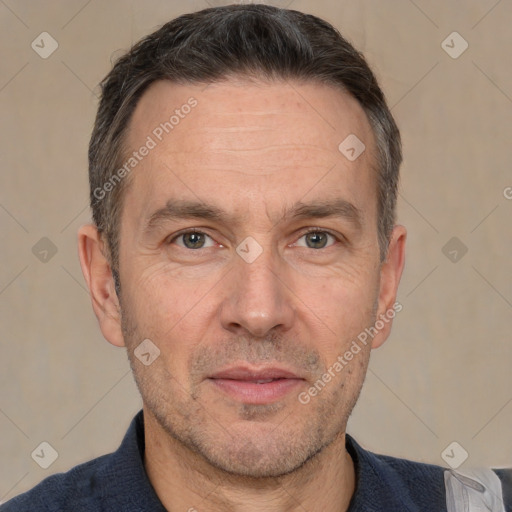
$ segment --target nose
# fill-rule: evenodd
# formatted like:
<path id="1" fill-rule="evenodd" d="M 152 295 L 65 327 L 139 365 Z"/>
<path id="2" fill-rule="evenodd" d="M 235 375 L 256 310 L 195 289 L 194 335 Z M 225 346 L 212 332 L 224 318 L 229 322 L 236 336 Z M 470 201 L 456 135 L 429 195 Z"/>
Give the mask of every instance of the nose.
<path id="1" fill-rule="evenodd" d="M 273 255 L 271 250 L 267 249 L 254 261 L 249 263 L 236 255 L 235 267 L 226 277 L 226 294 L 220 310 L 220 320 L 223 328 L 237 335 L 250 335 L 254 337 L 262 338 L 273 332 L 284 332 L 292 328 L 294 317 L 293 296 L 283 268 L 278 260 L 277 256 Z"/>

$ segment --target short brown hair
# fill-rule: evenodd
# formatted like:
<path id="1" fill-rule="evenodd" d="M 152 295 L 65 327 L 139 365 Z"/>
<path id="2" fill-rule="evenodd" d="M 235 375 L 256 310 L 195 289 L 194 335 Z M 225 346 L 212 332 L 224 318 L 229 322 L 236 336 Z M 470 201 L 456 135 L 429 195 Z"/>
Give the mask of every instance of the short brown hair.
<path id="1" fill-rule="evenodd" d="M 377 146 L 378 231 L 381 259 L 385 259 L 390 234 L 394 225 L 399 169 L 402 160 L 400 134 L 375 77 L 364 58 L 332 25 L 317 17 L 299 12 L 260 4 L 250 4 L 210 8 L 184 15 L 172 20 L 134 45 L 130 51 L 120 58 L 101 83 L 102 94 L 89 147 L 90 200 L 94 222 L 99 230 L 106 238 L 112 268 L 118 286 L 118 231 L 126 179 L 121 180 L 106 193 L 104 184 L 112 180 L 122 161 L 127 128 L 138 101 L 149 85 L 158 80 L 167 80 L 178 83 L 210 83 L 234 76 L 253 76 L 274 80 L 286 80 L 290 79 L 331 84 L 352 95 L 364 109 L 373 130 Z"/>

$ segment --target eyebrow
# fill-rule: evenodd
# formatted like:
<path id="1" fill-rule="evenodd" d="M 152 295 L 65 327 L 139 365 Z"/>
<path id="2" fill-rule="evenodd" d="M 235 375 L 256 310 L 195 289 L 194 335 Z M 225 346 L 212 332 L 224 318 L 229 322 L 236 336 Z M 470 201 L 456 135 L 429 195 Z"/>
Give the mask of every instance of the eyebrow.
<path id="1" fill-rule="evenodd" d="M 361 210 L 347 200 L 341 199 L 333 199 L 335 200 L 316 201 L 309 203 L 305 203 L 299 202 L 295 204 L 289 212 L 285 210 L 284 218 L 291 216 L 292 218 L 297 219 L 315 218 L 338 217 L 347 220 L 353 224 L 356 228 L 361 229 L 363 216 Z"/>
<path id="2" fill-rule="evenodd" d="M 171 220 L 188 219 L 194 218 L 219 222 L 227 222 L 231 219 L 225 212 L 216 206 L 197 201 L 181 200 L 168 200 L 165 206 L 152 213 L 145 224 L 143 232 L 149 232 L 156 228 L 160 223 Z"/>
<path id="3" fill-rule="evenodd" d="M 185 219 L 195 219 L 208 220 L 229 225 L 238 224 L 240 220 L 239 216 L 229 214 L 217 206 L 203 202 L 186 200 L 168 200 L 165 206 L 152 213 L 146 222 L 143 231 L 146 233 L 151 231 L 166 221 Z M 338 198 L 333 200 L 321 200 L 308 203 L 298 202 L 291 206 L 283 209 L 282 218 L 275 224 L 288 220 L 296 220 L 320 218 L 337 217 L 344 219 L 353 224 L 355 228 L 361 229 L 362 223 L 362 211 L 347 200 Z"/>

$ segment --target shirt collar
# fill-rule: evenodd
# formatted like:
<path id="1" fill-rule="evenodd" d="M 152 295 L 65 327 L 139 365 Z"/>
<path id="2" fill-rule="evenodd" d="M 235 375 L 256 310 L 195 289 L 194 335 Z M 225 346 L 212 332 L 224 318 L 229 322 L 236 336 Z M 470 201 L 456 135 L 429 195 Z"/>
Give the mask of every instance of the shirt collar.
<path id="1" fill-rule="evenodd" d="M 353 460 L 356 473 L 356 489 L 347 512 L 380 512 L 385 511 L 420 512 L 422 509 L 417 502 L 429 502 L 432 506 L 431 510 L 442 512 L 446 511 L 444 489 L 443 470 L 437 466 L 417 463 L 411 461 L 373 453 L 364 449 L 350 436 L 346 433 L 346 447 Z"/>
<path id="2" fill-rule="evenodd" d="M 151 510 L 155 512 L 166 512 L 151 484 L 147 475 L 144 465 L 145 444 L 143 411 L 141 410 L 133 419 L 121 444 L 117 451 L 113 453 L 108 470 L 109 476 L 119 482 L 118 490 L 108 495 L 103 497 L 106 510 L 113 509 L 120 509 L 132 511 Z M 346 434 L 346 447 L 354 463 L 356 475 L 356 488 L 347 512 L 379 512 L 385 510 L 399 510 L 405 512 L 417 512 L 418 508 L 409 501 L 407 497 L 408 493 L 404 486 L 401 478 L 389 464 L 385 462 L 386 457 L 376 455 L 363 449 L 350 435 Z"/>
<path id="3" fill-rule="evenodd" d="M 133 419 L 118 450 L 113 453 L 105 475 L 106 479 L 114 480 L 116 484 L 107 494 L 102 496 L 104 510 L 125 510 L 131 512 L 139 511 L 166 512 L 166 511 L 155 492 L 148 478 L 144 465 L 144 458 L 145 444 L 143 411 L 141 410 Z"/>

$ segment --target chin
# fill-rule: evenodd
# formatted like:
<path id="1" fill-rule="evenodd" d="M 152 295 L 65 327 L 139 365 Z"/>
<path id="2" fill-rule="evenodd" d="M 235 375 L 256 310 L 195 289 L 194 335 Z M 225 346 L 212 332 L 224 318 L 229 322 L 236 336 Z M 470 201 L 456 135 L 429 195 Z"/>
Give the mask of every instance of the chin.
<path id="1" fill-rule="evenodd" d="M 323 450 L 332 440 L 325 440 L 318 430 L 314 433 L 297 425 L 292 430 L 287 422 L 283 422 L 286 428 L 280 428 L 279 423 L 261 423 L 245 421 L 232 425 L 228 428 L 209 433 L 203 431 L 202 435 L 190 437 L 186 439 L 182 438 L 181 442 L 186 445 L 210 465 L 223 472 L 234 476 L 259 479 L 283 477 L 296 471 Z"/>
<path id="2" fill-rule="evenodd" d="M 231 448 L 221 454 L 215 453 L 202 453 L 203 457 L 207 460 L 210 465 L 224 472 L 234 476 L 259 479 L 283 477 L 296 471 L 300 468 L 309 460 L 314 457 L 317 453 L 309 453 L 309 451 L 303 450 L 298 451 L 282 445 L 277 450 L 275 446 L 266 446 L 263 448 L 258 448 L 252 442 L 248 442 L 239 448 Z"/>

